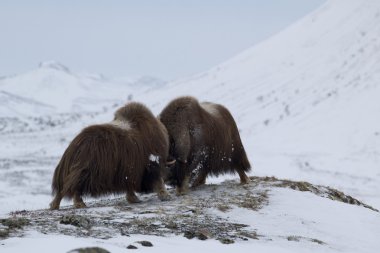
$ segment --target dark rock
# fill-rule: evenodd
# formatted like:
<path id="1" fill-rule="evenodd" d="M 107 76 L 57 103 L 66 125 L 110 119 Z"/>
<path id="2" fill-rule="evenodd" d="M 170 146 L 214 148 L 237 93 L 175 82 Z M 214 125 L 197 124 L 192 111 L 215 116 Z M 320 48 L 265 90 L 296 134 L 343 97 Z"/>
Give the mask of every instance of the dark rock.
<path id="1" fill-rule="evenodd" d="M 325 244 L 323 241 L 316 239 L 311 239 L 312 242 L 317 243 L 322 245 Z"/>
<path id="2" fill-rule="evenodd" d="M 299 242 L 300 241 L 300 237 L 298 236 L 288 236 L 287 239 L 289 241 L 294 241 Z"/>
<path id="3" fill-rule="evenodd" d="M 128 245 L 127 248 L 128 249 L 139 249 L 135 246 L 133 245 Z"/>
<path id="4" fill-rule="evenodd" d="M 220 211 L 225 212 L 229 211 L 231 208 L 231 207 L 223 203 L 224 204 L 221 204 L 217 205 L 217 209 Z"/>
<path id="5" fill-rule="evenodd" d="M 188 239 L 193 239 L 195 237 L 195 233 L 192 231 L 185 231 L 184 236 L 185 237 Z"/>
<path id="6" fill-rule="evenodd" d="M 69 251 L 68 253 L 110 253 L 110 252 L 102 248 L 96 247 L 90 247 L 86 248 L 80 248 Z"/>
<path id="7" fill-rule="evenodd" d="M 75 227 L 87 228 L 87 229 L 91 227 L 90 219 L 89 219 L 85 217 L 74 215 L 66 215 L 61 218 L 60 223 L 63 224 L 77 226 Z"/>
<path id="8" fill-rule="evenodd" d="M 145 247 L 153 247 L 153 244 L 151 242 L 147 241 L 139 241 L 136 243 L 138 243 Z"/>
<path id="9" fill-rule="evenodd" d="M 9 236 L 9 230 L 7 229 L 0 229 L 0 238 L 5 238 Z"/>
<path id="10" fill-rule="evenodd" d="M 241 239 L 245 240 L 249 240 L 247 239 L 248 238 L 252 239 L 259 240 L 257 233 L 254 231 L 243 231 L 238 234 L 244 238 Z M 248 237 L 246 238 L 244 237 Z"/>
<path id="11" fill-rule="evenodd" d="M 177 224 L 173 222 L 170 222 L 164 226 L 167 228 L 170 229 L 177 229 L 178 228 Z"/>
<path id="12" fill-rule="evenodd" d="M 218 240 L 223 244 L 231 244 L 235 243 L 235 241 L 231 239 L 227 238 L 222 238 Z"/>
<path id="13" fill-rule="evenodd" d="M 129 237 L 130 236 L 126 231 L 122 230 L 121 229 L 120 233 L 122 236 L 126 236 Z"/>
<path id="14" fill-rule="evenodd" d="M 14 211 L 9 214 L 13 215 L 24 215 L 28 213 L 28 211 L 24 210 L 17 210 L 19 211 Z"/>
<path id="15" fill-rule="evenodd" d="M 202 232 L 198 232 L 196 235 L 196 237 L 200 240 L 207 240 L 208 239 L 208 235 L 206 233 Z"/>
<path id="16" fill-rule="evenodd" d="M 209 234 L 207 231 L 196 231 L 198 232 L 190 231 L 185 231 L 184 236 L 185 237 L 188 239 L 193 239 L 195 237 L 199 239 L 200 240 L 204 240 L 208 239 L 210 235 Z"/>
<path id="17" fill-rule="evenodd" d="M 10 229 L 19 229 L 29 224 L 29 220 L 25 218 L 10 218 L 6 219 L 0 219 L 0 223 L 5 226 L 6 226 Z"/>

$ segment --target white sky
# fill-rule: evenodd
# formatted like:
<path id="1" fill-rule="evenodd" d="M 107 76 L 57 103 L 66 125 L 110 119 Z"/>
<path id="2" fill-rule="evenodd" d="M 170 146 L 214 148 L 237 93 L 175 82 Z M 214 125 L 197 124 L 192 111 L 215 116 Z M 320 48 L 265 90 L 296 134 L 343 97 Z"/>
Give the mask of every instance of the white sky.
<path id="1" fill-rule="evenodd" d="M 322 4 L 325 0 L 196 0 L 189 1 L 159 0 L 142 0 L 138 1 L 120 0 L 67 0 L 63 1 L 53 0 L 48 1 L 38 0 L 31 1 L 11 0 L 1 0 L 0 5 L 0 76 L 20 73 L 36 68 L 39 62 L 47 60 L 57 60 L 77 72 L 87 72 L 100 73 L 114 77 L 150 75 L 167 80 L 189 75 L 205 70 L 229 58 L 277 32 Z"/>

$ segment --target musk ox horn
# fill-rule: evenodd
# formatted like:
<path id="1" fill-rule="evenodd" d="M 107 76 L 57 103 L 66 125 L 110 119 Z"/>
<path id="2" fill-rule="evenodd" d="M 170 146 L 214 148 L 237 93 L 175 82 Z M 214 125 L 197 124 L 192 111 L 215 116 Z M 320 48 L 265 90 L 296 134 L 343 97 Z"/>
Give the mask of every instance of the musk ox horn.
<path id="1" fill-rule="evenodd" d="M 176 162 L 175 158 L 174 160 L 167 161 L 166 164 L 167 165 L 172 165 L 176 163 Z"/>

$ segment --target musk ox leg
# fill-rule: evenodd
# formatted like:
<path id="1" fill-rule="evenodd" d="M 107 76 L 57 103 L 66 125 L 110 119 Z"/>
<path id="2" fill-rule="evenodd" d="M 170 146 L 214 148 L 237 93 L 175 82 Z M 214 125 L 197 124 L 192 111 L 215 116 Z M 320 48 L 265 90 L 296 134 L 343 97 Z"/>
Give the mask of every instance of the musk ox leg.
<path id="1" fill-rule="evenodd" d="M 136 203 L 140 203 L 141 201 L 136 195 L 134 191 L 132 190 L 127 190 L 127 195 L 126 197 L 127 201 L 131 204 Z"/>
<path id="2" fill-rule="evenodd" d="M 176 191 L 176 195 L 179 196 L 187 194 L 189 190 L 189 185 L 190 177 L 189 175 L 185 175 L 183 179 L 182 184 L 179 186 L 177 186 Z"/>
<path id="3" fill-rule="evenodd" d="M 207 154 L 207 150 L 203 150 L 197 154 L 189 166 L 190 180 L 192 182 L 191 185 L 192 188 L 205 184 L 208 173 L 208 162 L 210 162 L 206 159 L 204 159 L 205 154 Z"/>
<path id="4" fill-rule="evenodd" d="M 170 200 L 171 197 L 170 196 L 166 189 L 164 182 L 164 181 L 161 177 L 157 182 L 154 187 L 154 191 L 156 192 L 158 197 L 161 201 L 165 201 Z"/>
<path id="5" fill-rule="evenodd" d="M 207 173 L 205 172 L 201 172 L 196 178 L 192 184 L 193 189 L 195 187 L 201 186 L 199 185 L 204 185 L 206 183 Z"/>
<path id="6" fill-rule="evenodd" d="M 190 177 L 190 173 L 189 168 L 187 162 L 183 162 L 179 159 L 177 159 L 177 162 L 174 168 L 173 167 L 174 176 L 176 180 L 176 194 L 177 196 L 186 194 L 188 192 Z"/>
<path id="7" fill-rule="evenodd" d="M 237 171 L 239 175 L 241 184 L 248 184 L 250 181 L 249 177 L 247 176 L 243 170 L 237 170 Z"/>
<path id="8" fill-rule="evenodd" d="M 54 198 L 52 202 L 50 204 L 50 210 L 58 210 L 60 206 L 60 203 L 62 199 L 62 195 L 59 193 L 57 193 Z"/>
<path id="9" fill-rule="evenodd" d="M 131 179 L 127 179 L 127 185 L 126 192 L 127 190 L 126 198 L 128 202 L 128 203 L 132 204 L 136 203 L 140 203 L 142 201 L 136 196 L 132 182 L 128 181 Z"/>
<path id="10" fill-rule="evenodd" d="M 208 159 L 204 159 L 203 156 L 199 155 L 198 154 L 197 158 L 193 164 L 197 164 L 195 168 L 191 171 L 194 171 L 195 173 L 194 177 L 195 177 L 192 184 L 192 188 L 202 185 L 203 185 L 206 183 L 206 179 L 208 174 L 209 167 L 209 163 Z M 204 151 L 200 154 L 206 154 L 206 151 Z"/>
<path id="11" fill-rule="evenodd" d="M 84 204 L 82 197 L 78 194 L 80 193 L 76 193 L 74 194 L 73 203 L 75 208 L 86 208 L 85 202 Z"/>

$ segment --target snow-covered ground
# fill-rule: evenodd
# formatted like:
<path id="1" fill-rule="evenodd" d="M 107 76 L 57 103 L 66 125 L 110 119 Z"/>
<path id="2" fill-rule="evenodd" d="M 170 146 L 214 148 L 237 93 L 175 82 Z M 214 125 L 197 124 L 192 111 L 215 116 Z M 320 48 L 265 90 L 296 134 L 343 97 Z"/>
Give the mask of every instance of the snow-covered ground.
<path id="1" fill-rule="evenodd" d="M 251 161 L 254 167 L 254 174 L 275 176 L 305 180 L 320 184 L 330 185 L 339 188 L 380 208 L 380 117 L 380 32 L 380 2 L 375 0 L 365 1 L 354 0 L 346 1 L 331 0 L 312 13 L 273 37 L 204 73 L 168 84 L 164 89 L 137 97 L 148 101 L 158 113 L 171 98 L 181 95 L 193 95 L 202 100 L 216 101 L 227 106 L 235 116 Z"/>
<path id="2" fill-rule="evenodd" d="M 154 194 L 142 197 L 142 202 L 134 205 L 127 205 L 125 198 L 117 198 L 89 203 L 89 208 L 76 210 L 69 207 L 58 211 L 41 210 L 12 213 L 12 219 L 27 219 L 31 223 L 21 232 L 17 230 L 13 231 L 14 237 L 3 241 L 2 248 L 8 252 L 17 252 L 30 248 L 43 252 L 65 252 L 78 247 L 102 247 L 114 252 L 125 252 L 128 245 L 135 245 L 141 250 L 147 250 L 137 242 L 147 240 L 153 244 L 154 250 L 159 252 L 179 250 L 186 252 L 197 250 L 214 249 L 223 252 L 234 250 L 245 252 L 260 250 L 268 252 L 375 252 L 380 245 L 378 228 L 380 224 L 380 214 L 353 200 L 346 203 L 349 198 L 329 188 L 296 182 L 279 180 L 274 178 L 261 178 L 253 177 L 251 183 L 243 187 L 235 180 L 224 182 L 218 185 L 203 186 L 185 196 L 174 197 L 168 202 L 160 202 Z M 15 237 L 20 234 L 26 237 L 21 239 Z M 55 243 L 42 243 L 47 240 Z"/>
<path id="3" fill-rule="evenodd" d="M 51 198 L 50 182 L 55 166 L 71 139 L 86 125 L 110 121 L 116 107 L 130 100 L 146 103 L 156 115 L 172 99 L 181 95 L 192 95 L 200 99 L 220 103 L 230 109 L 236 120 L 253 169 L 251 175 L 270 176 L 307 181 L 336 188 L 376 208 L 380 208 L 380 48 L 380 2 L 376 0 L 361 1 L 357 0 L 329 0 L 323 6 L 278 34 L 209 70 L 194 76 L 167 83 L 148 77 L 137 80 L 111 79 L 96 75 L 72 73 L 67 67 L 55 62 L 44 62 L 36 69 L 24 74 L 0 78 L 0 216 L 6 216 L 10 211 L 47 208 Z M 272 190 L 272 196 L 268 206 L 253 214 L 245 215 L 242 209 L 234 209 L 227 215 L 233 219 L 247 223 L 268 235 L 294 235 L 306 238 L 322 238 L 328 246 L 315 244 L 302 240 L 298 242 L 276 240 L 242 241 L 229 246 L 211 240 L 204 242 L 177 237 L 156 238 L 152 240 L 163 249 L 203 249 L 205 245 L 222 251 L 239 250 L 253 250 L 291 252 L 339 251 L 348 252 L 377 252 L 380 246 L 376 238 L 380 238 L 380 217 L 378 213 L 297 192 L 285 189 Z M 19 252 L 49 239 L 62 247 L 61 252 L 80 246 L 105 244 L 112 252 L 125 252 L 124 244 L 120 244 L 120 238 L 113 238 L 107 241 L 96 239 L 75 239 L 71 237 L 44 235 L 31 231 L 23 238 L 10 238 L 0 243 L 1 252 Z M 235 175 L 208 179 L 208 182 L 221 182 Z M 130 237 L 130 241 L 140 240 L 140 235 Z M 289 233 L 280 232 L 289 229 Z"/>

